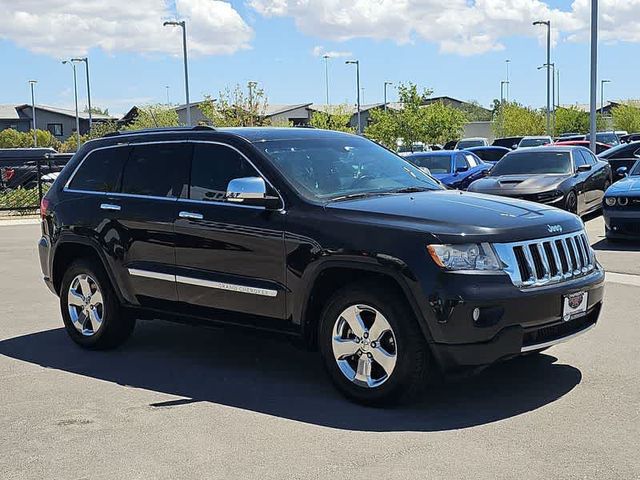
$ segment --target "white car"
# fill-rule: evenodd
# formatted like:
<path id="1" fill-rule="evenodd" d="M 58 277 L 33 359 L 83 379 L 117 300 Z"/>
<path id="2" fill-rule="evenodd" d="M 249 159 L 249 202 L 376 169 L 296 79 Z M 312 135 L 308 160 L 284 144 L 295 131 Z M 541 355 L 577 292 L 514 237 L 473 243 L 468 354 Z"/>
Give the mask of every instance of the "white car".
<path id="1" fill-rule="evenodd" d="M 489 146 L 489 142 L 487 138 L 483 137 L 470 137 L 468 138 L 464 138 L 458 141 L 456 145 L 455 149 L 459 150 L 471 147 L 485 146 Z"/>
<path id="2" fill-rule="evenodd" d="M 518 148 L 525 147 L 534 147 L 541 146 L 553 143 L 552 137 L 548 136 L 524 136 L 518 144 Z"/>

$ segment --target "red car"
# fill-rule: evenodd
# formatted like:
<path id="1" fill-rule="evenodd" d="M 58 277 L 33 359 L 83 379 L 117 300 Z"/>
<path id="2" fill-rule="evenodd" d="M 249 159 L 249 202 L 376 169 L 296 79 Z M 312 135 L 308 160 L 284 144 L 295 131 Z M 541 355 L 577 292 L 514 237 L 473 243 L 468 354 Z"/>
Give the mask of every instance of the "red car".
<path id="1" fill-rule="evenodd" d="M 587 140 L 574 140 L 572 141 L 559 141 L 548 145 L 565 146 L 582 146 L 588 148 L 590 147 L 590 142 Z M 599 142 L 596 142 L 596 156 L 602 152 L 611 148 L 611 145 Z"/>

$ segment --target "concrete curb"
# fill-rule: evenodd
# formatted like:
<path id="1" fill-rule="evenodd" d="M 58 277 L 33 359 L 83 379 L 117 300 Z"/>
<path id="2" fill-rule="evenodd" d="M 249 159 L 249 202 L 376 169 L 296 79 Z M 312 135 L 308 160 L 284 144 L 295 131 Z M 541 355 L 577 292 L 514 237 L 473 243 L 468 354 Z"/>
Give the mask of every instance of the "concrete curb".
<path id="1" fill-rule="evenodd" d="M 0 227 L 5 226 L 28 225 L 36 225 L 40 223 L 40 218 L 16 218 L 14 219 L 0 219 Z"/>

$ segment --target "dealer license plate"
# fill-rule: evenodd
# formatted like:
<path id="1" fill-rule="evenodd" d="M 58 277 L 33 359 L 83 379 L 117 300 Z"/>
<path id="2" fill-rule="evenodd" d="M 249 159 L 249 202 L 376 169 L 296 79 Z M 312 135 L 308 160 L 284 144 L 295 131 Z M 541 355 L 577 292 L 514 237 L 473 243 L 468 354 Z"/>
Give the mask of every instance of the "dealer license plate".
<path id="1" fill-rule="evenodd" d="M 586 313 L 588 302 L 588 296 L 587 292 L 578 292 L 563 296 L 563 320 L 568 321 L 581 316 Z"/>

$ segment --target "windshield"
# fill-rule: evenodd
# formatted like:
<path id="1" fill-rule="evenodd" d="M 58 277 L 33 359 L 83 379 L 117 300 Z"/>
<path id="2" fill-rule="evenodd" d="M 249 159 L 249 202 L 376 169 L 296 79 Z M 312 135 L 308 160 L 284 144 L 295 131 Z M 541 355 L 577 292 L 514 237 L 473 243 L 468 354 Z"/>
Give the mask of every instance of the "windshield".
<path id="1" fill-rule="evenodd" d="M 631 170 L 630 175 L 633 176 L 640 176 L 640 161 L 636 161 L 636 162 Z"/>
<path id="2" fill-rule="evenodd" d="M 602 132 L 600 133 L 596 133 L 596 141 L 599 142 L 614 146 L 620 144 L 618 137 L 615 133 L 611 132 Z M 589 139 L 589 136 L 586 137 Z"/>
<path id="3" fill-rule="evenodd" d="M 550 143 L 550 139 L 546 138 L 526 138 L 521 140 L 519 147 L 532 147 L 544 145 Z"/>
<path id="4" fill-rule="evenodd" d="M 548 152 L 543 149 L 540 151 L 536 151 L 516 153 L 516 152 L 508 154 L 499 161 L 490 172 L 490 176 L 512 175 L 525 174 L 566 174 L 572 172 L 570 152 Z"/>
<path id="5" fill-rule="evenodd" d="M 471 139 L 467 140 L 463 140 L 459 141 L 457 145 L 457 149 L 461 149 L 478 146 L 485 146 L 485 142 L 481 139 Z"/>
<path id="6" fill-rule="evenodd" d="M 451 157 L 448 155 L 422 155 L 418 156 L 414 155 L 407 159 L 419 167 L 427 167 L 432 174 L 442 174 L 451 173 Z"/>
<path id="7" fill-rule="evenodd" d="M 328 200 L 349 195 L 390 192 L 407 189 L 440 190 L 444 188 L 438 182 L 407 161 L 371 141 L 353 136 L 338 136 L 331 138 L 280 140 L 258 142 L 253 145 L 266 154 L 289 181 L 301 196 L 313 200 Z"/>

